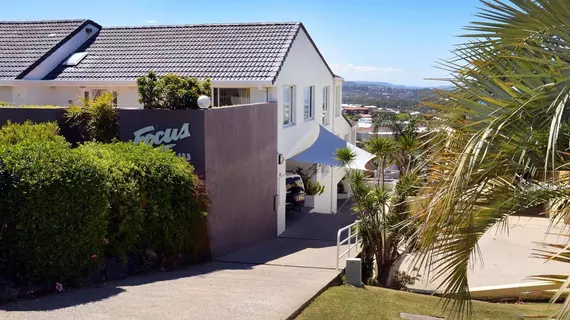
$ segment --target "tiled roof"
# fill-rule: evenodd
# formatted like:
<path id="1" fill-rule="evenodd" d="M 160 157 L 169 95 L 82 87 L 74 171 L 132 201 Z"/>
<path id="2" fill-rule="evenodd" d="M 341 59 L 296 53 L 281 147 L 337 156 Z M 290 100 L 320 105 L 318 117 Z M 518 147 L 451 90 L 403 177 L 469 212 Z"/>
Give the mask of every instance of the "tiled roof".
<path id="1" fill-rule="evenodd" d="M 0 80 L 13 79 L 15 78 L 40 59 L 86 21 L 87 20 L 67 20 L 63 21 L 44 21 L 22 22 L 0 22 Z"/>
<path id="2" fill-rule="evenodd" d="M 92 40 L 76 52 L 86 51 L 87 55 L 78 65 L 69 67 L 61 66 L 52 71 L 45 79 L 56 80 L 133 80 L 151 70 L 159 74 L 173 73 L 201 78 L 209 77 L 213 80 L 234 80 L 238 81 L 251 80 L 272 80 L 276 77 L 293 40 L 302 25 L 298 23 L 247 23 L 243 24 L 218 24 L 104 28 Z"/>

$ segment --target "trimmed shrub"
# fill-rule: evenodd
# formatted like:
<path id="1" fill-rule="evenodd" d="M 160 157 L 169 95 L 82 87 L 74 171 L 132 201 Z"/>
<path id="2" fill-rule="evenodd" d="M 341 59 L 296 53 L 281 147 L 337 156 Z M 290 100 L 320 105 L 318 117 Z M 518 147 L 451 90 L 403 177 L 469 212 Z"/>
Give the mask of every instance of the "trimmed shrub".
<path id="1" fill-rule="evenodd" d="M 108 201 L 104 193 L 105 183 L 105 172 L 101 170 L 90 160 L 71 149 L 66 142 L 43 140 L 25 141 L 12 145 L 0 145 L 0 184 L 3 188 L 0 200 L 0 221 L 3 227 L 0 231 L 0 273 L 18 281 L 30 282 L 39 281 L 66 281 L 85 274 L 98 262 L 94 258 L 102 253 L 106 225 Z"/>
<path id="2" fill-rule="evenodd" d="M 107 173 L 105 190 L 107 193 L 110 204 L 105 251 L 105 256 L 119 256 L 124 260 L 127 254 L 135 250 L 135 246 L 138 242 L 142 230 L 143 220 L 143 189 L 139 182 L 140 177 L 145 173 L 140 168 L 120 154 L 108 146 L 97 143 L 88 143 L 78 148 L 78 152 L 96 162 L 99 167 Z"/>
<path id="3" fill-rule="evenodd" d="M 142 250 L 149 249 L 159 254 L 165 264 L 169 264 L 169 260 L 179 261 L 182 255 L 187 262 L 202 261 L 209 257 L 210 251 L 206 213 L 209 203 L 209 199 L 201 182 L 195 174 L 192 166 L 169 150 L 164 150 L 141 144 L 119 142 L 110 144 L 89 143 L 77 148 L 80 152 L 92 158 L 99 158 L 99 165 L 109 172 L 108 190 L 111 207 L 109 225 L 109 254 L 117 254 L 123 256 L 135 248 Z M 112 241 L 118 242 L 113 246 Z"/>
<path id="4" fill-rule="evenodd" d="M 19 283 L 40 282 L 44 283 L 63 282 L 95 276 L 91 279 L 101 279 L 101 275 L 109 276 L 118 264 L 123 271 L 128 259 L 129 273 L 156 267 L 158 263 L 166 267 L 195 262 L 201 262 L 210 257 L 209 235 L 206 214 L 209 204 L 207 192 L 189 164 L 170 150 L 164 150 L 146 145 L 121 142 L 106 144 L 91 142 L 74 149 L 57 132 L 56 124 L 8 124 L 0 129 L 0 278 L 5 277 Z"/>
<path id="5" fill-rule="evenodd" d="M 16 144 L 25 141 L 46 141 L 65 142 L 65 138 L 59 135 L 59 126 L 54 122 L 48 122 L 39 124 L 35 124 L 28 120 L 22 124 L 8 122 L 4 126 L 0 127 L 0 144 Z"/>

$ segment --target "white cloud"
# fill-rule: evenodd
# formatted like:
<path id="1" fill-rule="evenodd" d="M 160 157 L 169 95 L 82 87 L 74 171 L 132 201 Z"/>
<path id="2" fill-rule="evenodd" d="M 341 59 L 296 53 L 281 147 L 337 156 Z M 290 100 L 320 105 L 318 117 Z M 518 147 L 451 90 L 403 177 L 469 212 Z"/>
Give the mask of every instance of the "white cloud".
<path id="1" fill-rule="evenodd" d="M 149 23 L 153 24 L 157 22 L 156 20 L 148 20 L 147 23 Z"/>
<path id="2" fill-rule="evenodd" d="M 339 75 L 348 81 L 354 81 L 358 80 L 363 81 L 382 81 L 396 83 L 400 84 L 401 83 L 410 81 L 409 76 L 404 70 L 394 67 L 384 67 L 360 65 L 348 64 L 332 63 L 330 66 L 334 73 Z"/>
<path id="3" fill-rule="evenodd" d="M 404 70 L 396 68 L 389 67 L 385 68 L 382 68 L 374 66 L 361 66 L 350 64 L 332 64 L 331 67 L 334 71 L 339 73 L 346 72 L 360 72 L 381 73 L 385 73 L 400 72 Z"/>

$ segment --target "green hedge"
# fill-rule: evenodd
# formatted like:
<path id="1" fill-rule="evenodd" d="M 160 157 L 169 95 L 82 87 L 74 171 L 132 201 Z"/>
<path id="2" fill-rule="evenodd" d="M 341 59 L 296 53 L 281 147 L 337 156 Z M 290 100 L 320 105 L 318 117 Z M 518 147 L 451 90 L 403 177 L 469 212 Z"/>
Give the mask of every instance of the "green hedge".
<path id="1" fill-rule="evenodd" d="M 79 147 L 78 151 L 87 156 L 98 160 L 98 165 L 109 173 L 107 188 L 111 205 L 109 225 L 109 245 L 107 254 L 123 256 L 135 249 L 150 249 L 160 254 L 164 259 L 181 253 L 198 260 L 209 255 L 209 238 L 205 215 L 208 205 L 208 198 L 199 180 L 188 163 L 170 151 L 166 151 L 143 144 L 118 142 L 110 144 L 88 143 Z"/>
<path id="2" fill-rule="evenodd" d="M 126 262 L 125 258 L 142 253 L 156 254 L 163 266 L 171 266 L 183 263 L 203 261 L 210 255 L 209 236 L 206 215 L 209 203 L 207 192 L 189 164 L 171 151 L 166 151 L 146 145 L 120 142 L 109 144 L 91 142 L 74 149 L 61 137 L 53 134 L 54 125 L 33 125 L 29 123 L 24 125 L 10 124 L 0 128 L 0 137 L 8 137 L 0 142 L 0 224 L 0 277 L 5 276 L 15 280 L 28 282 L 47 281 L 65 281 L 84 277 L 95 272 L 103 257 L 120 257 Z M 22 132 L 29 134 L 28 138 L 12 138 L 25 136 Z"/>
<path id="3" fill-rule="evenodd" d="M 12 123 L 10 121 L 0 129 L 0 145 L 9 144 L 16 144 L 23 141 L 53 141 L 65 143 L 65 138 L 59 135 L 59 126 L 54 122 L 48 122 L 39 124 L 35 124 L 28 120 L 24 124 Z"/>
<path id="4" fill-rule="evenodd" d="M 101 191 L 105 188 L 105 172 L 97 167 L 93 162 L 70 149 L 68 143 L 38 140 L 21 142 L 15 145 L 0 145 L 0 184 L 3 188 L 0 203 L 0 220 L 3 227 L 0 233 L 0 266 L 2 273 L 17 281 L 55 281 L 71 279 L 85 274 L 96 262 L 91 256 L 101 254 L 106 230 L 108 199 Z"/>

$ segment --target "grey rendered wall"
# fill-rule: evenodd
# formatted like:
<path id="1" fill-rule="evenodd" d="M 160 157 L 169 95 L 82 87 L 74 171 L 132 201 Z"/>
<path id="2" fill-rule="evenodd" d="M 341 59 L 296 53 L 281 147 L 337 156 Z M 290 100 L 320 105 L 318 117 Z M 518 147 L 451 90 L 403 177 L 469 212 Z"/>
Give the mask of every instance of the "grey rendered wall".
<path id="1" fill-rule="evenodd" d="M 205 112 L 205 143 L 206 184 L 210 191 L 213 204 L 209 219 L 212 236 L 214 255 L 221 255 L 275 237 L 277 224 L 277 215 L 274 209 L 274 198 L 276 193 L 277 159 L 277 106 L 273 102 L 243 106 L 211 109 Z"/>

